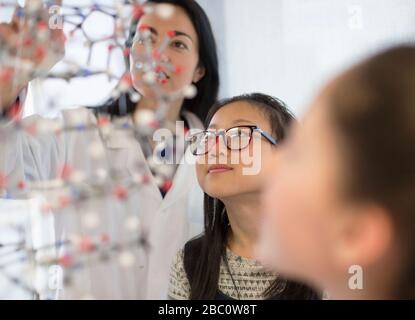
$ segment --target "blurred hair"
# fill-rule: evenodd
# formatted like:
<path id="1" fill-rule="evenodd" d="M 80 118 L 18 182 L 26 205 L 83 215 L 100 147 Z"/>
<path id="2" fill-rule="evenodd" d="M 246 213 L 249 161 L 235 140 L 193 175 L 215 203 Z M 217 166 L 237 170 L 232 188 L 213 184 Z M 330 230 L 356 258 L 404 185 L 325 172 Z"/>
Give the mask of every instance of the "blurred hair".
<path id="1" fill-rule="evenodd" d="M 346 195 L 357 201 L 373 201 L 387 209 L 395 226 L 396 234 L 403 250 L 401 278 L 396 287 L 396 298 L 415 299 L 415 156 L 415 46 L 402 46 L 388 50 L 369 59 L 346 73 L 334 86 L 329 97 L 329 116 L 344 148 L 344 154 L 348 167 L 345 176 L 345 186 Z"/>

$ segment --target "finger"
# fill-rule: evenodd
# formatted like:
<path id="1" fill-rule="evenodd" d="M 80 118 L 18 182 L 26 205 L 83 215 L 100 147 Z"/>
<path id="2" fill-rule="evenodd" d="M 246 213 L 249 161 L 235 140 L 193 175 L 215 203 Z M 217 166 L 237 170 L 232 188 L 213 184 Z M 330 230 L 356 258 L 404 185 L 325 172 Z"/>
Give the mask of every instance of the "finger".
<path id="1" fill-rule="evenodd" d="M 15 10 L 14 11 L 11 22 L 11 25 L 14 30 L 17 31 L 19 30 L 19 26 L 23 20 L 24 18 L 24 8 L 17 6 Z"/>
<path id="2" fill-rule="evenodd" d="M 9 44 L 13 42 L 14 31 L 10 25 L 6 23 L 0 23 L 0 39 L 4 41 Z"/>

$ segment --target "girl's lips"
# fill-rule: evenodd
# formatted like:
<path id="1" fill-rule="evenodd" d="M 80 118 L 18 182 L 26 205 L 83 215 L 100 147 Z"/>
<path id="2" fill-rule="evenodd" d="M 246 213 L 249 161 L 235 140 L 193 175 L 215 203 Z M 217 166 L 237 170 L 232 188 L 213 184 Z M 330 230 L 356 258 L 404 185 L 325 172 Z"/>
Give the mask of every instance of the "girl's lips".
<path id="1" fill-rule="evenodd" d="M 233 169 L 225 165 L 213 165 L 208 168 L 208 173 L 220 173 L 227 172 L 233 170 Z"/>

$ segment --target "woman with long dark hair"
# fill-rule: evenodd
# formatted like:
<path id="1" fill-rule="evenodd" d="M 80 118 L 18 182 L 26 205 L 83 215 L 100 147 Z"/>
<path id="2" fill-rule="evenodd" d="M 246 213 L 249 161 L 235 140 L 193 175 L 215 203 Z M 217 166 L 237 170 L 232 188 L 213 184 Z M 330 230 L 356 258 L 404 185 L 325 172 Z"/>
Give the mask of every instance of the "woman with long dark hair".
<path id="1" fill-rule="evenodd" d="M 203 77 L 194 83 L 197 89 L 197 93 L 195 97 L 191 99 L 185 99 L 181 104 L 180 113 L 190 112 L 196 115 L 200 120 L 204 122 L 210 108 L 216 101 L 218 95 L 219 85 L 219 79 L 218 60 L 215 39 L 207 15 L 196 1 L 192 0 L 152 0 L 147 3 L 154 4 L 170 4 L 179 7 L 185 11 L 193 26 L 198 40 L 198 44 L 195 48 L 198 56 L 197 66 L 203 73 Z M 117 116 L 134 113 L 139 106 L 136 102 L 132 102 L 129 95 L 123 96 L 114 100 L 110 100 L 98 109 L 101 112 Z M 129 36 L 126 42 L 126 47 L 134 50 L 135 38 L 139 27 L 143 22 L 140 17 L 131 24 Z M 126 108 L 122 112 L 120 109 L 121 99 L 126 99 Z M 180 42 L 175 45 L 182 45 Z"/>
<path id="2" fill-rule="evenodd" d="M 171 176 L 167 184 L 157 180 L 153 174 L 154 165 L 149 161 L 147 149 L 153 156 L 159 145 L 154 141 L 144 142 L 127 130 L 115 129 L 103 139 L 103 133 L 98 130 L 81 130 L 70 133 L 64 132 L 58 137 L 53 134 L 33 137 L 22 130 L 9 137 L 7 143 L 1 145 L 0 174 L 5 175 L 10 184 L 25 181 L 54 180 L 61 164 L 70 164 L 72 171 L 81 171 L 87 180 L 96 181 L 98 174 L 116 172 L 118 181 L 132 180 L 139 169 L 144 181 L 138 190 L 132 190 L 124 203 L 129 211 L 140 218 L 140 228 L 148 238 L 150 249 L 147 256 L 136 258 L 134 275 L 127 277 L 125 272 L 117 265 L 117 277 L 108 279 L 109 270 L 104 268 L 90 272 L 94 297 L 99 298 L 129 298 L 134 297 L 165 298 L 168 284 L 169 267 L 176 251 L 189 239 L 200 232 L 203 226 L 202 192 L 199 188 L 192 163 L 179 161 L 187 152 L 185 147 L 173 153 L 179 156 L 169 168 Z M 144 4 L 151 7 L 169 6 L 170 16 L 159 16 L 156 10 L 144 10 L 140 18 L 133 22 L 127 45 L 130 50 L 130 68 L 133 87 L 141 97 L 135 104 L 125 95 L 96 109 L 84 108 L 63 111 L 63 123 L 68 126 L 87 125 L 96 126 L 97 120 L 94 114 L 104 112 L 113 115 L 113 123 L 133 125 L 136 120 L 136 113 L 145 110 L 156 111 L 159 105 L 152 86 L 143 81 L 144 71 L 138 68 L 137 58 L 146 48 L 140 36 L 136 36 L 136 30 L 148 30 L 152 48 L 160 51 L 160 62 L 180 67 L 180 72 L 173 72 L 163 67 L 157 71 L 156 77 L 161 80 L 158 88 L 168 95 L 192 85 L 197 89 L 196 95 L 188 98 L 181 97 L 168 101 L 167 120 L 172 123 L 183 120 L 185 129 L 203 129 L 203 122 L 210 106 L 216 101 L 219 87 L 218 61 L 215 40 L 208 17 L 195 0 L 152 0 Z M 0 86 L 0 109 L 6 116 L 20 91 L 28 83 L 18 83 L 21 79 L 11 73 L 8 82 L 11 86 Z M 0 36 L 5 41 L 25 31 L 19 29 L 23 25 L 15 22 L 25 18 L 15 16 L 12 23 L 0 25 Z M 56 236 L 60 238 L 61 234 L 82 233 L 82 230 L 71 230 L 74 225 L 77 229 L 80 224 L 69 222 L 58 216 L 56 220 L 57 229 Z M 105 163 L 92 162 L 89 151 L 91 144 L 109 158 Z M 97 212 L 110 211 L 109 215 L 114 215 L 113 224 L 118 225 L 124 215 L 119 212 L 115 212 L 108 203 L 104 208 L 94 207 Z M 126 236 L 114 226 L 107 226 L 114 241 Z M 54 46 L 47 44 L 46 49 L 62 45 L 61 34 L 59 43 L 53 40 L 59 37 L 52 32 L 53 38 L 49 40 Z M 44 125 L 47 121 L 36 116 L 22 120 Z M 162 157 L 167 154 L 167 150 L 160 150 Z M 30 61 L 38 66 L 42 61 Z M 120 284 L 114 283 L 118 276 Z M 88 283 L 78 281 L 82 286 Z M 135 283 L 131 284 L 131 279 L 135 279 Z M 104 202 L 95 204 L 101 206 Z M 28 60 L 35 58 L 28 56 Z"/>
<path id="3" fill-rule="evenodd" d="M 192 152 L 198 156 L 197 171 L 199 182 L 205 192 L 204 206 L 205 230 L 199 237 L 189 241 L 177 255 L 171 273 L 169 296 L 173 299 L 317 299 L 318 295 L 305 285 L 289 281 L 266 269 L 255 258 L 255 249 L 260 231 L 261 215 L 259 209 L 260 200 L 264 187 L 262 180 L 268 173 L 265 166 L 269 158 L 278 151 L 278 146 L 283 142 L 288 128 L 294 121 L 294 117 L 280 100 L 262 94 L 253 94 L 235 97 L 218 103 L 212 108 L 206 122 L 209 128 L 205 131 L 190 136 Z M 251 166 L 258 167 L 255 172 L 243 172 Z M 251 161 L 244 162 L 243 157 L 251 157 Z"/>

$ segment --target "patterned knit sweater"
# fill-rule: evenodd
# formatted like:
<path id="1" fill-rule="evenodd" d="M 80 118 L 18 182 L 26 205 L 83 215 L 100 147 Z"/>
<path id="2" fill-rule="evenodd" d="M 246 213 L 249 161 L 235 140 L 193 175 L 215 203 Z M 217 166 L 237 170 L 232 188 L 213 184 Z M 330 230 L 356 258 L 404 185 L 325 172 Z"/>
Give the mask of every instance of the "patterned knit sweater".
<path id="1" fill-rule="evenodd" d="M 222 259 L 220 269 L 219 282 L 218 286 L 220 291 L 227 296 L 234 299 L 251 300 L 258 300 L 265 299 L 264 293 L 276 278 L 275 274 L 268 271 L 257 261 L 238 256 L 227 248 L 227 253 L 229 268 L 233 277 L 229 274 L 227 267 Z M 184 267 L 184 251 L 180 250 L 177 254 L 174 260 L 171 271 L 169 290 L 169 298 L 177 300 L 186 300 L 190 298 L 190 285 Z M 235 286 L 232 280 L 232 277 L 235 282 Z"/>

